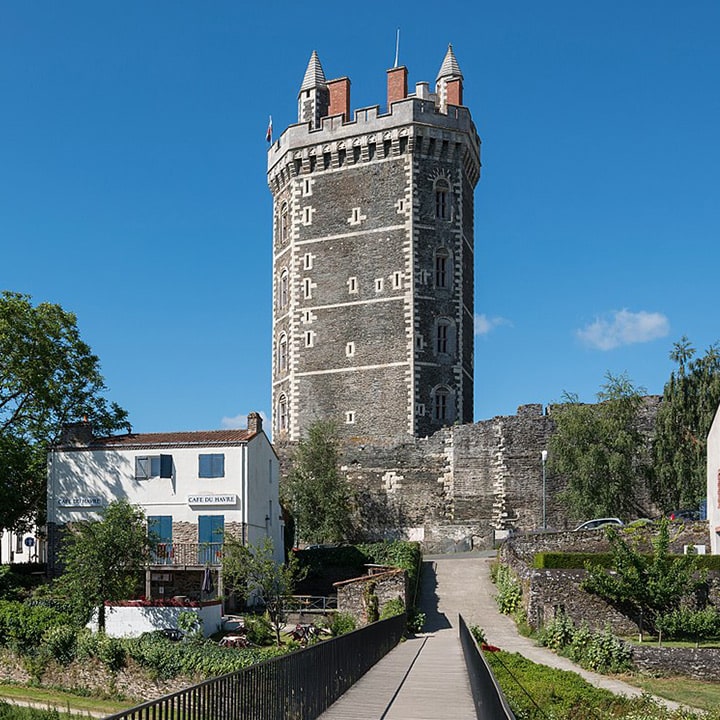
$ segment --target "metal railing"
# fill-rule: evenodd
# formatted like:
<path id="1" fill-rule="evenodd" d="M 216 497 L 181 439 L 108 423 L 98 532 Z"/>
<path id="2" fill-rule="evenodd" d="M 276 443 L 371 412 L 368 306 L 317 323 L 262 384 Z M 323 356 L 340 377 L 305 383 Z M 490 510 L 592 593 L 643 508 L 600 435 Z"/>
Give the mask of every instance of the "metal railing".
<path id="1" fill-rule="evenodd" d="M 199 566 L 203 567 L 207 565 L 215 566 L 222 565 L 223 543 L 171 543 L 158 543 L 151 548 L 151 566 Z"/>
<path id="2" fill-rule="evenodd" d="M 292 612 L 304 612 L 308 611 L 321 612 L 330 609 L 337 610 L 337 596 L 322 596 L 300 595 L 283 596 L 283 607 L 285 611 Z"/>
<path id="3" fill-rule="evenodd" d="M 490 720 L 515 720 L 515 717 L 483 656 L 481 651 L 466 624 L 463 617 L 459 614 L 459 636 L 468 673 L 477 717 Z"/>
<path id="4" fill-rule="evenodd" d="M 110 716 L 105 720 L 314 720 L 345 692 L 401 640 L 407 620 L 403 614 L 373 624 L 331 640 L 322 641 L 309 647 L 199 684 Z"/>

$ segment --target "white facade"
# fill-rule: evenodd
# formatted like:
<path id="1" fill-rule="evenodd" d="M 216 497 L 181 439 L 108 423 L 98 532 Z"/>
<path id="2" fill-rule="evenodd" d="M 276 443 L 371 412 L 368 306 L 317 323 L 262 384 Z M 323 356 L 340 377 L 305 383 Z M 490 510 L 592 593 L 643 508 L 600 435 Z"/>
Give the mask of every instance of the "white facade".
<path id="1" fill-rule="evenodd" d="M 29 563 L 44 563 L 46 559 L 44 540 L 38 536 L 35 529 L 20 532 L 5 530 L 0 534 L 0 564 Z"/>
<path id="2" fill-rule="evenodd" d="M 64 525 L 78 520 L 99 519 L 99 512 L 113 500 L 122 499 L 141 507 L 156 531 L 159 541 L 167 546 L 221 543 L 223 533 L 231 533 L 251 544 L 271 537 L 277 562 L 283 561 L 283 531 L 278 494 L 279 462 L 256 414 L 251 414 L 248 430 L 134 434 L 95 438 L 84 424 L 72 425 L 70 435 L 50 452 L 48 463 L 48 530 L 51 534 Z M 194 562 L 185 564 L 198 564 L 197 551 Z"/>
<path id="3" fill-rule="evenodd" d="M 720 407 L 719 407 L 708 435 L 707 442 L 707 514 L 710 536 L 711 554 L 720 554 L 720 421 Z"/>

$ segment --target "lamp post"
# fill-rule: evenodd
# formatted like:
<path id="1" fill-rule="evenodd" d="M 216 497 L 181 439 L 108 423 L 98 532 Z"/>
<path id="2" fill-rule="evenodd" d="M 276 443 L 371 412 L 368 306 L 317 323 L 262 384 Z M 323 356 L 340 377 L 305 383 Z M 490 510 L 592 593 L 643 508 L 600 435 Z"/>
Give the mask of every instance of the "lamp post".
<path id="1" fill-rule="evenodd" d="M 547 529 L 546 514 L 546 462 L 548 454 L 546 449 L 541 451 L 542 471 L 542 525 L 543 529 Z"/>

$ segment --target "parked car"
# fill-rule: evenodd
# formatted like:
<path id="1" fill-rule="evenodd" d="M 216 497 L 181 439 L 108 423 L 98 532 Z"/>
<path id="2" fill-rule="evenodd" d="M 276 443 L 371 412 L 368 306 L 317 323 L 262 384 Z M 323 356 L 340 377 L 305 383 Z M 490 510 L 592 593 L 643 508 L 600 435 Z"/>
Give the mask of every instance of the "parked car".
<path id="1" fill-rule="evenodd" d="M 575 528 L 575 531 L 595 530 L 607 526 L 622 526 L 625 524 L 618 518 L 611 517 L 607 518 L 598 518 L 587 521 Z"/>
<path id="2" fill-rule="evenodd" d="M 703 520 L 703 514 L 701 510 L 696 510 L 684 509 L 669 513 L 668 518 L 672 521 L 676 520 L 678 521 L 687 522 Z"/>

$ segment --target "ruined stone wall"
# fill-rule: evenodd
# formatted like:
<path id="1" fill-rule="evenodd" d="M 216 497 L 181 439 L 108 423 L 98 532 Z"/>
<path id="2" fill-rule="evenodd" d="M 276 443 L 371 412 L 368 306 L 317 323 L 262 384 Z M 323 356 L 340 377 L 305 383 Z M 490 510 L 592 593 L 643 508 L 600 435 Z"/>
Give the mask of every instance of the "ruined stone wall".
<path id="1" fill-rule="evenodd" d="M 513 532 L 542 528 L 543 480 L 541 453 L 547 449 L 555 427 L 552 408 L 534 404 L 520 407 L 516 415 L 498 417 L 475 423 L 447 427 L 426 438 L 420 438 L 392 446 L 365 444 L 359 442 L 347 443 L 342 449 L 342 469 L 361 499 L 360 515 L 361 527 L 366 538 L 403 537 L 422 542 L 426 553 L 490 548 Z M 547 471 L 545 485 L 546 525 L 557 530 L 572 528 L 576 524 L 568 515 L 560 496 L 566 485 L 564 479 Z M 641 430 L 650 436 L 660 398 L 650 396 L 644 403 L 640 421 Z M 276 444 L 283 476 L 290 470 L 293 443 Z"/>
<path id="2" fill-rule="evenodd" d="M 356 578 L 336 584 L 338 600 L 338 611 L 352 615 L 359 624 L 363 625 L 368 623 L 367 593 L 371 592 L 377 597 L 378 601 L 377 609 L 380 614 L 384 606 L 390 601 L 400 598 L 407 609 L 408 605 L 408 580 L 407 571 L 396 569 L 388 572 Z"/>

